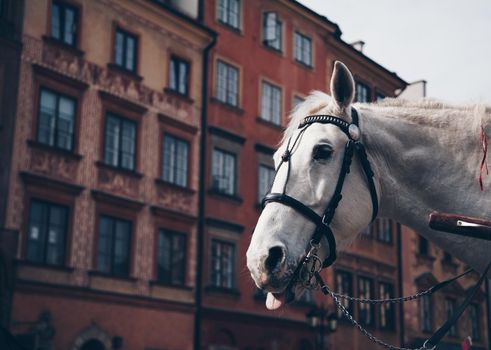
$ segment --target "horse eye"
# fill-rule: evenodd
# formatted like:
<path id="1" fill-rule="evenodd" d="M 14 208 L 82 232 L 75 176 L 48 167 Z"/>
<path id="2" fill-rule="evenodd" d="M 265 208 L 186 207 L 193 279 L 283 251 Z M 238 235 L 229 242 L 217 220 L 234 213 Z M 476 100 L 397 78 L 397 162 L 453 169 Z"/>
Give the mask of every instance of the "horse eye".
<path id="1" fill-rule="evenodd" d="M 325 160 L 329 159 L 332 154 L 332 147 L 326 144 L 315 145 L 313 152 L 313 159 L 316 160 Z"/>

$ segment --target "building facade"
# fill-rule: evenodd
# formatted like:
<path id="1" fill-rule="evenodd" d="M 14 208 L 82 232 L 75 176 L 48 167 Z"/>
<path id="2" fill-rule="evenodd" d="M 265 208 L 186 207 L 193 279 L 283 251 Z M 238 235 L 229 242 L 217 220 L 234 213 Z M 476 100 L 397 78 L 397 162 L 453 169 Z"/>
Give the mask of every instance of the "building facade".
<path id="1" fill-rule="evenodd" d="M 144 348 L 192 349 L 193 337 L 161 336 L 174 333 L 193 334 L 194 301 L 199 143 L 204 50 L 213 41 L 214 33 L 170 5 L 156 1 L 76 1 L 38 0 L 26 1 L 21 40 L 20 74 L 11 162 L 6 194 L 8 198 L 4 228 L 18 233 L 15 269 L 15 290 L 10 307 L 10 330 L 29 348 L 83 349 Z M 0 3 L 12 6 L 16 1 L 5 0 Z"/>
<path id="2" fill-rule="evenodd" d="M 206 175 L 205 226 L 204 232 L 202 349 L 314 349 L 315 334 L 306 322 L 306 314 L 315 302 L 313 295 L 307 295 L 300 301 L 277 312 L 266 311 L 264 295 L 257 290 L 245 268 L 245 254 L 261 209 L 260 202 L 267 191 L 274 175 L 272 155 L 280 140 L 291 110 L 313 90 L 329 91 L 331 72 L 335 60 L 343 60 L 353 72 L 356 82 L 358 102 L 368 102 L 395 95 L 395 90 L 404 88 L 407 84 L 396 75 L 388 71 L 342 40 L 339 27 L 328 19 L 313 12 L 296 1 L 265 1 L 214 0 L 205 2 L 203 22 L 220 35 L 211 53 L 208 80 L 208 86 Z M 327 280 L 340 291 L 365 297 L 394 296 L 398 291 L 398 253 L 396 241 L 396 224 L 386 220 L 378 220 L 347 253 L 341 255 L 333 270 L 326 272 Z M 399 343 L 398 309 L 355 308 L 351 309 L 371 331 L 392 343 Z M 329 336 L 329 342 L 340 348 L 375 348 L 350 325 L 342 321 L 337 332 Z M 319 296 L 318 303 L 328 304 L 333 309 L 328 300 Z"/>
<path id="3" fill-rule="evenodd" d="M 427 289 L 440 281 L 451 278 L 465 271 L 468 267 L 424 238 L 404 226 L 402 232 L 402 240 L 404 249 L 403 262 L 404 277 L 403 282 L 404 295 L 413 294 L 418 291 Z M 454 282 L 437 293 L 423 298 L 416 302 L 409 303 L 404 305 L 404 322 L 405 328 L 404 341 L 407 346 L 421 346 L 425 339 L 441 326 L 463 301 L 468 290 L 472 288 L 480 277 L 474 272 Z M 481 288 L 456 324 L 443 340 L 441 346 L 445 349 L 461 349 L 462 340 L 470 336 L 472 340 L 472 349 L 489 349 L 489 327 L 487 313 L 486 290 Z"/>

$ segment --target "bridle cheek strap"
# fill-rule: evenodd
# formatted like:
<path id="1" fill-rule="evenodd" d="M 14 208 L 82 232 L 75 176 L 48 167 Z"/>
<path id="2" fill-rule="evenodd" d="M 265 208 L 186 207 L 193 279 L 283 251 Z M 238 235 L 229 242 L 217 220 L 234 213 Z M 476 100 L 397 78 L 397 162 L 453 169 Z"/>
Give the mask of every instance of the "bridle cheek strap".
<path id="1" fill-rule="evenodd" d="M 352 124 L 349 123 L 338 117 L 327 115 L 320 115 L 308 116 L 300 123 L 299 127 L 303 129 L 293 144 L 292 150 L 302 133 L 311 125 L 315 123 L 334 124 L 339 128 L 349 137 L 345 147 L 345 151 L 337 183 L 333 194 L 322 216 L 319 215 L 313 210 L 294 198 L 285 194 L 288 177 L 283 188 L 283 193 L 268 193 L 263 200 L 263 207 L 270 202 L 276 202 L 290 207 L 295 210 L 314 223 L 316 227 L 311 240 L 311 245 L 318 246 L 323 236 L 325 237 L 328 243 L 329 256 L 322 263 L 323 268 L 330 266 L 336 259 L 336 242 L 332 231 L 330 225 L 332 221 L 337 207 L 342 198 L 342 191 L 346 176 L 350 171 L 353 156 L 355 151 L 357 152 L 362 168 L 365 174 L 372 202 L 372 222 L 377 217 L 378 211 L 378 198 L 376 188 L 373 179 L 374 174 L 371 168 L 366 152 L 365 148 L 359 140 L 360 134 L 358 127 L 358 115 L 356 110 L 352 108 Z M 289 139 L 285 154 L 282 158 L 282 162 L 288 163 L 288 176 L 290 169 L 291 150 L 288 149 Z"/>

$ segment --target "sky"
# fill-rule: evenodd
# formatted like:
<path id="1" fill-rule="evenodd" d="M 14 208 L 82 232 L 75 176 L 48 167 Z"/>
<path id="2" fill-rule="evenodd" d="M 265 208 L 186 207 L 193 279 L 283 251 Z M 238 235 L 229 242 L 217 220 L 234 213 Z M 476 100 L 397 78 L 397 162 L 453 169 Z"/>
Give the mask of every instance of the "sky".
<path id="1" fill-rule="evenodd" d="M 407 82 L 423 79 L 427 81 L 427 96 L 453 103 L 479 102 L 491 105 L 491 0 L 315 0 L 298 0 L 303 4 L 338 24 L 342 32 L 342 39 L 349 43 L 359 40 L 365 41 L 364 53 L 368 56 L 388 69 L 395 72 Z"/>

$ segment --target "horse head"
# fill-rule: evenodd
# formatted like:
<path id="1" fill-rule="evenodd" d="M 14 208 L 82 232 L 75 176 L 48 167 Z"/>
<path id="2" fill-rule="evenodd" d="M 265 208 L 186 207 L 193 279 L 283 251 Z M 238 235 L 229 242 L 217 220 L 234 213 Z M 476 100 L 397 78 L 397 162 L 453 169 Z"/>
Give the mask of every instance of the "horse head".
<path id="1" fill-rule="evenodd" d="M 314 92 L 294 110 L 280 146 L 274 156 L 276 174 L 270 193 L 282 193 L 297 200 L 321 216 L 335 191 L 343 161 L 349 136 L 337 126 L 332 124 L 314 123 L 307 128 L 299 127 L 304 118 L 313 114 L 335 116 L 351 124 L 351 107 L 354 97 L 354 81 L 351 73 L 343 63 L 335 62 L 330 84 L 332 97 L 320 92 Z M 292 286 L 291 279 L 309 248 L 316 225 L 293 207 L 278 202 L 270 202 L 265 207 L 258 220 L 247 253 L 247 265 L 253 279 L 258 287 L 268 292 L 266 306 L 270 309 L 275 309 L 281 306 L 287 288 L 297 296 L 305 289 L 299 282 Z M 342 198 L 330 223 L 330 227 L 339 250 L 347 247 L 360 231 L 369 224 L 372 213 L 372 199 L 367 187 L 365 175 L 355 155 L 349 176 L 346 176 L 342 192 Z M 328 256 L 328 242 L 322 238 L 318 255 L 322 260 Z"/>

